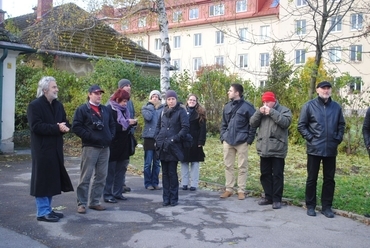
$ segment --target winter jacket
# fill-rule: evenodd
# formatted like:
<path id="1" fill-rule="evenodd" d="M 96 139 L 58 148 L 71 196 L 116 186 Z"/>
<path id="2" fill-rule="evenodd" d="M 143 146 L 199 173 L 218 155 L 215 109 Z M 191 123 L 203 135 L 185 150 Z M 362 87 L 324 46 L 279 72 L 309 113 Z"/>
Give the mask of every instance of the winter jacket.
<path id="1" fill-rule="evenodd" d="M 161 104 L 156 110 L 155 106 L 152 103 L 148 102 L 147 104 L 142 107 L 142 111 L 141 112 L 143 116 L 144 120 L 144 127 L 142 135 L 143 138 L 154 138 L 156 129 L 157 123 L 163 109 L 164 105 Z"/>
<path id="2" fill-rule="evenodd" d="M 101 117 L 98 116 L 95 111 L 91 110 L 90 103 L 85 103 L 78 107 L 75 112 L 74 117 L 72 128 L 74 133 L 81 138 L 82 142 L 82 146 L 89 146 L 103 148 L 110 146 L 111 141 L 115 135 L 116 130 L 115 129 L 116 127 L 111 112 L 107 107 L 108 106 L 100 105 L 99 106 Z M 98 130 L 95 123 L 100 122 L 105 126 L 101 129 L 103 130 Z"/>
<path id="3" fill-rule="evenodd" d="M 165 106 L 159 120 L 157 125 L 155 138 L 156 142 L 156 153 L 159 159 L 165 161 L 182 161 L 184 157 L 182 141 L 184 140 L 186 136 L 189 132 L 189 119 L 186 112 L 185 108 L 181 107 L 179 103 L 175 107 L 171 108 Z"/>
<path id="4" fill-rule="evenodd" d="M 203 150 L 203 146 L 205 145 L 207 129 L 206 131 L 206 120 L 205 120 L 200 123 L 199 120 L 199 116 L 195 109 L 194 110 L 189 113 L 191 114 L 188 114 L 189 118 L 190 128 L 190 135 L 193 137 L 192 146 L 189 148 L 184 149 L 184 160 L 181 161 L 183 162 L 199 162 L 204 161 L 205 155 Z"/>
<path id="5" fill-rule="evenodd" d="M 63 105 L 58 101 L 56 99 L 50 104 L 45 96 L 41 96 L 30 103 L 27 110 L 27 116 L 31 134 L 31 143 L 32 165 L 31 182 L 30 193 L 32 196 L 39 197 L 53 196 L 64 192 L 73 191 L 73 187 L 64 165 L 63 146 L 63 134 L 59 129 L 58 123 L 65 122 L 68 127 L 69 125 Z"/>
<path id="6" fill-rule="evenodd" d="M 337 154 L 337 148 L 343 138 L 345 126 L 345 121 L 343 115 L 341 106 L 330 98 L 324 104 L 324 100 L 318 97 L 307 102 L 302 108 L 298 123 L 298 130 L 302 136 L 306 140 L 307 150 L 307 154 L 316 156 L 327 157 L 335 157 Z"/>
<path id="7" fill-rule="evenodd" d="M 256 146 L 257 152 L 260 157 L 270 157 L 285 158 L 287 154 L 288 148 L 288 127 L 290 126 L 292 119 L 292 114 L 290 110 L 276 102 L 273 108 L 270 109 L 269 115 L 264 115 L 258 109 L 250 119 L 250 125 L 253 127 L 258 128 L 257 135 L 257 141 Z"/>
<path id="8" fill-rule="evenodd" d="M 370 108 L 368 108 L 365 116 L 363 125 L 362 129 L 363 137 L 366 149 L 369 153 L 370 155 L 370 148 L 369 150 L 370 144 Z"/>
<path id="9" fill-rule="evenodd" d="M 251 145 L 255 137 L 256 128 L 251 127 L 249 123 L 250 117 L 254 114 L 255 110 L 254 106 L 250 103 L 243 99 L 228 102 L 224 107 L 222 119 L 221 128 L 220 138 L 221 142 L 226 141 L 229 145 L 234 146 L 244 143 Z M 233 116 L 233 109 L 238 106 L 240 100 L 242 105 L 240 106 Z"/>

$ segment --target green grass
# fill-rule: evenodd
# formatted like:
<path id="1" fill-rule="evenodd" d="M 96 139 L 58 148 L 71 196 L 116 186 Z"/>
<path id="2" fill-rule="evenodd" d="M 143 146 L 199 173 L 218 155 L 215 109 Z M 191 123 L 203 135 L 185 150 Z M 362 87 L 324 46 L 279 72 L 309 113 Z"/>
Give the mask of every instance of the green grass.
<path id="1" fill-rule="evenodd" d="M 339 154 L 337 158 L 336 185 L 333 206 L 334 209 L 338 209 L 362 215 L 366 213 L 370 213 L 370 173 L 369 158 L 367 154 L 359 156 L 348 156 L 344 154 Z M 283 197 L 289 200 L 293 204 L 299 206 L 304 205 L 304 197 L 306 177 L 306 161 L 307 157 L 304 145 L 290 145 L 285 167 L 285 180 Z M 218 138 L 214 137 L 208 137 L 205 147 L 206 160 L 201 165 L 200 174 L 201 186 L 207 188 L 215 190 L 223 187 L 225 180 L 222 146 Z M 247 183 L 247 191 L 254 196 L 260 196 L 263 192 L 259 179 L 260 175 L 259 164 L 259 157 L 256 152 L 255 143 L 253 143 L 249 150 L 249 163 Z M 143 170 L 143 148 L 137 148 L 135 155 L 131 157 L 130 162 L 137 170 L 139 174 Z M 322 181 L 322 168 L 320 171 L 317 189 L 317 193 L 318 205 L 321 205 L 320 200 Z"/>

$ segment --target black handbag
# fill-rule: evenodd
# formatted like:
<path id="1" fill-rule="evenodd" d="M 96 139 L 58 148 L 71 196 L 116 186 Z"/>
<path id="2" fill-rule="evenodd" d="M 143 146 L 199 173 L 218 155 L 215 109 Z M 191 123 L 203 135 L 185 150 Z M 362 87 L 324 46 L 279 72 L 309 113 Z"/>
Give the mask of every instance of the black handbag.
<path id="1" fill-rule="evenodd" d="M 129 152 L 129 156 L 131 156 L 135 154 L 135 150 L 137 145 L 137 142 L 134 135 L 132 134 L 128 135 L 130 136 L 129 139 L 130 144 L 129 147 L 130 151 Z"/>

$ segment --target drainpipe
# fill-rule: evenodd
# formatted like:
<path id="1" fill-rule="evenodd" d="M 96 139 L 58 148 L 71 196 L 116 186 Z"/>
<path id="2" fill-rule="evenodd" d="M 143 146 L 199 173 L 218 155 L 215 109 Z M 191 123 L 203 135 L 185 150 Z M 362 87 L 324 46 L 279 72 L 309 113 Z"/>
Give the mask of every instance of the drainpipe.
<path id="1" fill-rule="evenodd" d="M 0 59 L 0 119 L 0 142 L 1 144 L 2 136 L 2 117 L 3 99 L 3 89 L 4 71 L 4 61 L 6 58 L 8 54 L 8 49 L 6 48 L 4 49 L 3 50 L 3 54 L 1 58 Z"/>

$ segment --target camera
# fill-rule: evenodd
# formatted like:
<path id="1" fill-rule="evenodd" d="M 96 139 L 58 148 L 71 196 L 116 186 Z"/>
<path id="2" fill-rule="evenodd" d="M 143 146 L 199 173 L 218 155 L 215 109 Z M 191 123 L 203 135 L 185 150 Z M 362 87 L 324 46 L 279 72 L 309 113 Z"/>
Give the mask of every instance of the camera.
<path id="1" fill-rule="evenodd" d="M 104 126 L 103 122 L 99 121 L 95 121 L 97 122 L 93 122 L 93 125 L 95 130 L 99 130 L 99 131 L 103 130 Z"/>

